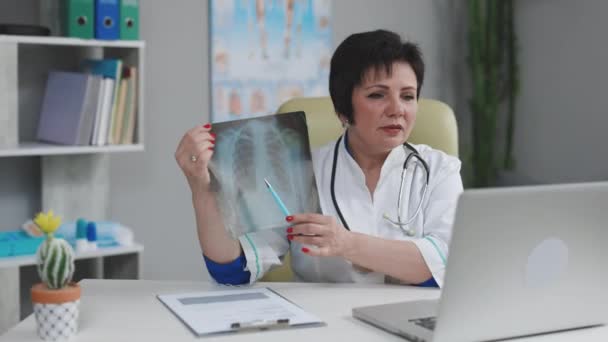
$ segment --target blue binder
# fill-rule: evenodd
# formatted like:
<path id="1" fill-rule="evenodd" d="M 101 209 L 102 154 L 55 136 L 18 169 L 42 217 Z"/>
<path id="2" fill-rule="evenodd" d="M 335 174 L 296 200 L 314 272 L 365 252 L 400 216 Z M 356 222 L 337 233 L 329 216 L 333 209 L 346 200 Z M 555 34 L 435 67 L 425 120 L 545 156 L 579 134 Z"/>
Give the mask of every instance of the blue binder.
<path id="1" fill-rule="evenodd" d="M 95 38 L 105 40 L 116 40 L 120 38 L 120 0 L 95 0 Z"/>

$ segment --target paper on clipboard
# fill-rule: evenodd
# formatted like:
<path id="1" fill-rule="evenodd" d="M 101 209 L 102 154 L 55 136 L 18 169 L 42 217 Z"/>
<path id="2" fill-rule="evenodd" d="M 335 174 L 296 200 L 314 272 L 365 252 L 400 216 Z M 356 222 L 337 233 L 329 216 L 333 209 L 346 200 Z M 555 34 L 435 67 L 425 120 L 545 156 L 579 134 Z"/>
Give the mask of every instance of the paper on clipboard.
<path id="1" fill-rule="evenodd" d="M 172 312 L 198 336 L 220 333 L 233 332 L 250 329 L 266 329 L 276 327 L 289 327 L 306 325 L 323 324 L 321 320 L 268 288 L 256 288 L 252 289 L 232 289 L 228 290 L 158 295 L 159 300 L 165 304 Z"/>

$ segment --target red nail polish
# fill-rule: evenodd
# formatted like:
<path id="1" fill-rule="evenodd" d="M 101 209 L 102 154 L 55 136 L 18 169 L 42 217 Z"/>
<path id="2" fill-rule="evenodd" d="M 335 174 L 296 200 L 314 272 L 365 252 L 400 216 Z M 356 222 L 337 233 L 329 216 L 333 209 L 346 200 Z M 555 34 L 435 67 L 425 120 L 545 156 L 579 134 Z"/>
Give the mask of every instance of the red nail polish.
<path id="1" fill-rule="evenodd" d="M 213 139 L 212 139 L 209 141 L 213 144 L 215 144 L 215 140 Z"/>
<path id="2" fill-rule="evenodd" d="M 286 221 L 290 222 L 293 221 L 294 217 L 290 215 L 291 216 L 287 216 L 286 219 Z"/>
<path id="3" fill-rule="evenodd" d="M 207 149 L 213 151 L 214 150 L 213 147 L 210 147 Z"/>
<path id="4" fill-rule="evenodd" d="M 288 235 L 287 237 L 289 241 L 290 239 L 290 241 L 294 239 L 294 236 L 293 235 Z"/>
<path id="5" fill-rule="evenodd" d="M 203 127 L 207 129 L 210 128 L 211 128 L 211 124 L 208 123 L 203 126 Z"/>
<path id="6" fill-rule="evenodd" d="M 210 133 L 211 136 L 215 139 L 216 138 L 216 134 L 214 133 Z"/>
<path id="7" fill-rule="evenodd" d="M 300 250 L 302 250 L 302 252 L 307 253 L 310 251 L 308 248 L 304 247 Z"/>
<path id="8" fill-rule="evenodd" d="M 293 228 L 291 227 L 287 229 L 287 233 L 292 233 L 293 232 Z"/>

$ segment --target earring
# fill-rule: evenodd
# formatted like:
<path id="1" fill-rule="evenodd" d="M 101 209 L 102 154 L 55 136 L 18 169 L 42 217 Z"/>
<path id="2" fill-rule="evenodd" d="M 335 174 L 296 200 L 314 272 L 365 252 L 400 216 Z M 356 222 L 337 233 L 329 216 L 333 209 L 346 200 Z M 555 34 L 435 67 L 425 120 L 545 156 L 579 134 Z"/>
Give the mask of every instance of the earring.
<path id="1" fill-rule="evenodd" d="M 348 129 L 350 127 L 350 123 L 348 119 L 345 119 L 342 123 L 342 127 L 346 129 Z"/>

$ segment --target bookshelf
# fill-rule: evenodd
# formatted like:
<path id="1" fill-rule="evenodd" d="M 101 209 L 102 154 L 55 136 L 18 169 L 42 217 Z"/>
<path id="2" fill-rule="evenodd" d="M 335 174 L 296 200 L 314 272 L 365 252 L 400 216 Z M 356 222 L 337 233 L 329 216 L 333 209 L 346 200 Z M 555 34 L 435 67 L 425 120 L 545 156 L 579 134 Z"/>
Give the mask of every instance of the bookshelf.
<path id="1" fill-rule="evenodd" d="M 96 258 L 139 253 L 143 252 L 143 246 L 136 244 L 129 246 L 123 246 L 100 248 L 96 250 L 76 253 L 75 256 L 75 260 Z M 22 256 L 7 258 L 0 258 L 0 268 L 16 267 L 35 266 L 37 262 L 35 255 L 28 255 L 26 256 Z M 138 268 L 137 272 L 140 277 L 140 271 Z"/>
<path id="2" fill-rule="evenodd" d="M 92 40 L 53 36 L 45 37 L 0 35 L 0 157 L 41 157 L 41 180 L 42 208 L 53 208 L 67 218 L 86 217 L 104 219 L 107 215 L 109 197 L 109 153 L 144 151 L 144 67 L 145 41 L 122 41 Z M 88 58 L 120 58 L 125 66 L 133 66 L 137 68 L 137 99 L 135 117 L 136 124 L 133 144 L 93 146 L 92 145 L 72 146 L 49 144 L 36 140 L 37 126 L 49 70 L 82 71 L 82 61 Z M 95 198 L 91 199 L 89 194 L 95 194 Z"/>
<path id="3" fill-rule="evenodd" d="M 21 44 L 44 45 L 74 46 L 87 47 L 131 48 L 141 49 L 145 47 L 145 43 L 142 41 L 115 40 L 115 41 L 106 40 L 84 39 L 67 37 L 47 36 L 28 36 L 6 35 L 0 35 L 0 43 L 17 43 Z"/>
<path id="4" fill-rule="evenodd" d="M 139 151 L 143 150 L 144 142 L 143 126 L 144 122 L 144 61 L 145 41 L 113 41 L 78 39 L 79 38 L 18 36 L 0 35 L 0 107 L 0 156 L 25 156 L 55 154 L 68 154 L 106 152 Z M 37 143 L 35 139 L 38 119 L 49 70 L 80 71 L 82 62 L 86 58 L 121 58 L 125 65 L 137 67 L 138 97 L 137 101 L 135 142 L 130 149 L 120 145 L 100 146 L 97 150 L 91 146 L 56 146 L 57 149 Z"/>
<path id="5" fill-rule="evenodd" d="M 42 210 L 52 209 L 63 217 L 65 221 L 72 221 L 81 216 L 89 220 L 103 220 L 108 218 L 109 210 L 110 179 L 109 166 L 111 153 L 144 151 L 144 70 L 145 41 L 111 41 L 58 37 L 44 37 L 0 35 L 0 158 L 40 158 L 40 200 Z M 134 140 L 133 144 L 93 146 L 88 145 L 72 146 L 48 144 L 36 140 L 37 127 L 49 70 L 81 71 L 83 59 L 120 58 L 125 66 L 137 67 L 137 96 Z M 0 259 L 0 283 L 3 287 L 0 296 L 0 334 L 31 312 L 29 289 L 38 279 L 32 257 L 9 259 Z M 92 278 L 106 278 L 137 279 L 141 277 L 140 261 L 143 245 L 127 248 L 105 249 L 95 253 L 77 256 L 75 279 Z"/>
<path id="6" fill-rule="evenodd" d="M 38 156 L 55 155 L 81 154 L 98 153 L 125 152 L 144 151 L 144 144 L 138 144 L 113 145 L 99 146 L 64 146 L 33 141 L 22 141 L 17 148 L 8 148 L 0 149 L 0 157 Z"/>

